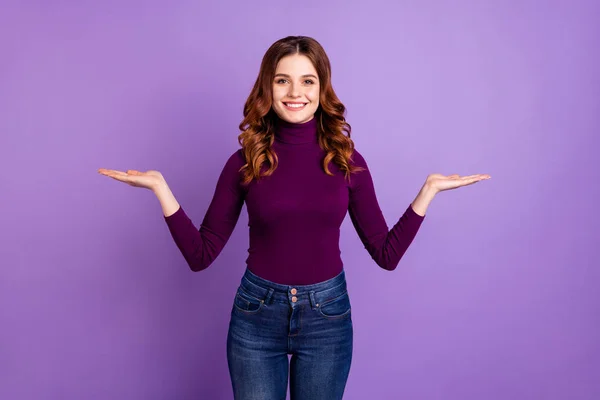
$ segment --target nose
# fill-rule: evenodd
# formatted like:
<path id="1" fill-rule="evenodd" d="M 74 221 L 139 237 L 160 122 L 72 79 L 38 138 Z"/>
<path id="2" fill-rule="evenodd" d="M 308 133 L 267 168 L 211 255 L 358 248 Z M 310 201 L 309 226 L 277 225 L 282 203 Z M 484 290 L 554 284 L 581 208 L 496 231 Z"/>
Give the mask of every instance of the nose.
<path id="1" fill-rule="evenodd" d="M 290 85 L 290 89 L 288 95 L 293 98 L 298 97 L 300 97 L 300 94 L 298 89 L 298 85 L 297 85 L 293 83 Z"/>

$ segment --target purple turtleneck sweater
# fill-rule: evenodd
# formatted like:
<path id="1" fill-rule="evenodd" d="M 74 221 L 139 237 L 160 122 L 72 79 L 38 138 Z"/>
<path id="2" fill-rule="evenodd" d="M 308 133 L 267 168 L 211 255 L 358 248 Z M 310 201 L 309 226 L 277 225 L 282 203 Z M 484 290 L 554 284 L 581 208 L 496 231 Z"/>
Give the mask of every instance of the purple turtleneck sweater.
<path id="1" fill-rule="evenodd" d="M 229 157 L 219 177 L 212 201 L 198 230 L 181 207 L 173 214 L 165 218 L 172 237 L 192 270 L 199 271 L 208 267 L 224 248 L 237 222 L 243 205 L 246 204 L 249 220 L 249 245 L 246 263 L 249 270 L 260 277 L 277 283 L 289 285 L 305 285 L 324 281 L 338 275 L 343 269 L 339 246 L 340 228 L 347 211 L 360 239 L 375 262 L 383 269 L 394 270 L 415 236 L 425 216 L 417 215 L 410 205 L 390 231 L 378 204 L 372 179 L 364 158 L 355 149 L 351 161 L 365 170 L 351 174 L 350 183 L 345 179 L 342 171 L 332 162 L 328 165 L 334 176 L 327 175 L 322 168 L 322 160 L 325 154 L 318 144 L 317 122 L 315 118 L 300 125 L 278 120 L 273 148 L 278 157 L 279 165 L 272 175 L 244 186 L 241 182 L 242 174 L 238 171 L 245 163 L 241 148 Z"/>

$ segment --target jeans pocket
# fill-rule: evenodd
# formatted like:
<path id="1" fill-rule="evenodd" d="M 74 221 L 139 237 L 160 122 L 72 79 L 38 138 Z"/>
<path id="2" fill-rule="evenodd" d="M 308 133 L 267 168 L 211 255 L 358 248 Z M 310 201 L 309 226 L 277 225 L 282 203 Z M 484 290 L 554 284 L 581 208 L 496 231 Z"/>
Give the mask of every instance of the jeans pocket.
<path id="1" fill-rule="evenodd" d="M 264 304 L 264 300 L 258 299 L 252 296 L 247 293 L 240 287 L 237 292 L 234 301 L 234 307 L 240 311 L 247 313 L 256 313 L 261 310 Z"/>
<path id="2" fill-rule="evenodd" d="M 332 299 L 330 299 L 319 305 L 318 310 L 321 315 L 326 318 L 340 318 L 345 317 L 350 315 L 351 309 L 350 301 L 349 296 L 347 290 L 344 293 Z"/>

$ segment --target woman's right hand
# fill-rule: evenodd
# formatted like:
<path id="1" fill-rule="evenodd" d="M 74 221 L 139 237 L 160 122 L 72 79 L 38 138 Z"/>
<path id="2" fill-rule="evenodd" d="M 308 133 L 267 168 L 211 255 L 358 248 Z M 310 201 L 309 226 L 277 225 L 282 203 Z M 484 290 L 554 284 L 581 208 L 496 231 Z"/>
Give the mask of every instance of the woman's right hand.
<path id="1" fill-rule="evenodd" d="M 128 170 L 125 172 L 114 170 L 101 168 L 97 170 L 100 174 L 108 176 L 116 180 L 129 184 L 130 186 L 146 188 L 151 190 L 154 192 L 162 185 L 166 183 L 166 182 L 163 176 L 159 171 L 153 170 L 149 170 L 145 172 L 141 172 L 136 170 Z"/>

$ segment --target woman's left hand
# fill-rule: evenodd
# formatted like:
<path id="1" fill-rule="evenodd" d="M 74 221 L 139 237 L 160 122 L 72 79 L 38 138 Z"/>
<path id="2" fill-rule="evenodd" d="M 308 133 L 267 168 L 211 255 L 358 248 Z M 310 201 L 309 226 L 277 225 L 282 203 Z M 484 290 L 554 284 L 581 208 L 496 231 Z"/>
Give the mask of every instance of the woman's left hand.
<path id="1" fill-rule="evenodd" d="M 464 186 L 471 185 L 480 181 L 489 179 L 492 177 L 487 174 L 478 174 L 466 176 L 462 176 L 455 174 L 447 176 L 435 173 L 428 176 L 426 181 L 426 185 L 437 193 L 442 191 L 454 189 Z"/>

